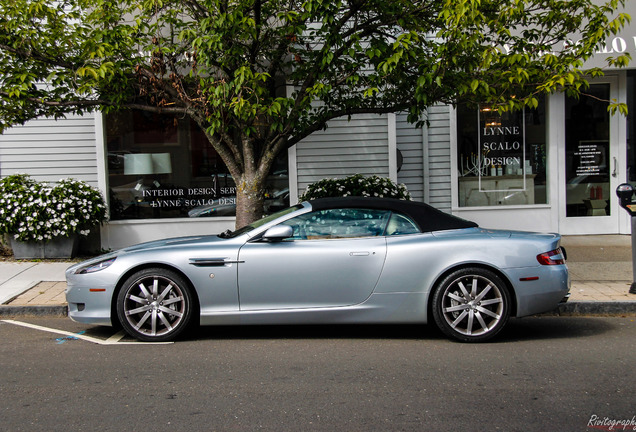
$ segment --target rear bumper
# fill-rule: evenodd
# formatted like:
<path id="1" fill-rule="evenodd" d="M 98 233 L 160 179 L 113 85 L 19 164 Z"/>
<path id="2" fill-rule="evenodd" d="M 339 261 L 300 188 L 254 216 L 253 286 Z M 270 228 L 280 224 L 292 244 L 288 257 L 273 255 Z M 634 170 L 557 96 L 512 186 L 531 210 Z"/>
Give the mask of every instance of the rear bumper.
<path id="1" fill-rule="evenodd" d="M 520 317 L 547 312 L 555 309 L 561 304 L 565 303 L 569 299 L 571 283 L 567 267 L 566 265 L 555 265 L 551 266 L 542 266 L 530 269 L 518 269 L 512 276 L 515 289 L 517 304 L 516 316 Z M 523 280 L 529 276 L 539 277 L 534 280 Z"/>

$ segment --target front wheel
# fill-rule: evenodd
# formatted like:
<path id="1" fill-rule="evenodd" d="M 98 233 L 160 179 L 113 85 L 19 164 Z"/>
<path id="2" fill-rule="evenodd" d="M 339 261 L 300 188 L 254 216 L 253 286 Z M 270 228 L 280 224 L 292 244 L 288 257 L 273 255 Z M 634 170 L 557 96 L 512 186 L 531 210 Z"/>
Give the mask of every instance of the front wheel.
<path id="1" fill-rule="evenodd" d="M 451 338 L 465 342 L 480 342 L 488 340 L 500 332 L 507 322 L 510 314 L 510 296 L 506 284 L 494 273 L 488 270 L 476 267 L 457 270 L 446 277 L 437 285 L 432 302 L 434 320 L 441 331 Z"/>
<path id="2" fill-rule="evenodd" d="M 143 341 L 155 341 L 160 342 L 173 340 L 188 326 L 192 313 L 193 303 L 188 283 L 180 276 L 172 271 L 160 268 L 151 268 L 139 271 L 126 280 L 117 297 L 117 315 L 125 331 L 131 336 Z"/>

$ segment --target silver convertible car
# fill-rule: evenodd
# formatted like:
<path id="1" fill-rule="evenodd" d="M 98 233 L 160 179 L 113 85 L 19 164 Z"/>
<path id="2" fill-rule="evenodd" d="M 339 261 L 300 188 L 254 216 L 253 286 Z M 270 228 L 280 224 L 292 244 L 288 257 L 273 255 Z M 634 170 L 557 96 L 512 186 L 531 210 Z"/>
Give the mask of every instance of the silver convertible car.
<path id="1" fill-rule="evenodd" d="M 374 198 L 325 198 L 302 203 L 262 219 L 236 231 L 215 235 L 167 239 L 126 248 L 70 267 L 66 272 L 68 287 L 66 293 L 70 318 L 77 322 L 104 325 L 121 325 L 131 336 L 144 341 L 165 341 L 174 339 L 197 320 L 203 325 L 426 323 L 432 320 L 448 337 L 465 342 L 485 341 L 499 333 L 511 316 L 520 317 L 552 310 L 567 299 L 570 282 L 559 235 L 481 229 L 475 223 L 454 217 L 419 202 Z"/>

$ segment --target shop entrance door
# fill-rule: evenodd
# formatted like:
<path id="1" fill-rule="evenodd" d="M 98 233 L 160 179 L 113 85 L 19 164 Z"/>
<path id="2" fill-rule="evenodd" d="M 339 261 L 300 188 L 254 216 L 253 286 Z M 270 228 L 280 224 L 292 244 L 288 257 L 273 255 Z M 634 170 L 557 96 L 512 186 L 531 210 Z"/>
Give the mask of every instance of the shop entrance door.
<path id="1" fill-rule="evenodd" d="M 619 232 L 619 208 L 615 190 L 619 183 L 618 144 L 618 116 L 611 116 L 607 110 L 609 100 L 616 99 L 616 80 L 607 79 L 602 82 L 594 82 L 579 99 L 565 96 L 565 140 L 561 145 L 560 172 L 559 229 L 562 234 L 607 234 Z"/>

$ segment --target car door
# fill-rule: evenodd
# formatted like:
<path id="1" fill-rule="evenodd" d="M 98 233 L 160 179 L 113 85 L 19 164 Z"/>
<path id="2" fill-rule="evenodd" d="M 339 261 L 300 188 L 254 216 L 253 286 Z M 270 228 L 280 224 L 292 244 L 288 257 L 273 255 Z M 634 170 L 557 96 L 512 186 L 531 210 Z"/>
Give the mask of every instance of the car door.
<path id="1" fill-rule="evenodd" d="M 336 307 L 359 304 L 371 295 L 382 271 L 386 254 L 386 241 L 383 235 L 390 212 L 379 210 L 355 209 L 331 209 L 304 214 L 283 223 L 293 228 L 293 236 L 283 241 L 274 242 L 258 241 L 246 243 L 239 252 L 238 278 L 240 310 L 263 310 Z"/>

